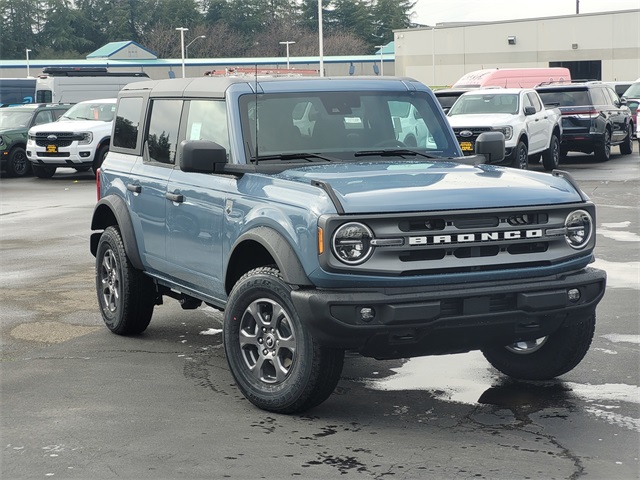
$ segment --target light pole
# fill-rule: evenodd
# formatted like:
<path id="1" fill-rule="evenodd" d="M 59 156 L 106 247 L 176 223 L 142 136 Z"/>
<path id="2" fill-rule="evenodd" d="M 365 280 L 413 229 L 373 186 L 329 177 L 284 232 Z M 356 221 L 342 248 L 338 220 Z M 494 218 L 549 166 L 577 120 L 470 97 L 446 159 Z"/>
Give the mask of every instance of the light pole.
<path id="1" fill-rule="evenodd" d="M 184 36 L 184 32 L 189 30 L 188 28 L 182 27 L 177 27 L 175 30 L 180 31 L 181 39 L 181 48 L 182 70 L 182 78 L 185 78 L 185 53 Z"/>
<path id="2" fill-rule="evenodd" d="M 319 59 L 320 77 L 324 77 L 323 58 L 323 30 L 322 7 L 322 0 L 318 0 L 318 20 L 319 42 Z"/>
<path id="3" fill-rule="evenodd" d="M 374 47 L 380 49 L 380 76 L 384 76 L 383 61 L 383 48 L 386 46 L 384 45 L 378 45 Z"/>
<path id="4" fill-rule="evenodd" d="M 27 78 L 31 77 L 30 76 L 29 59 L 29 52 L 33 51 L 30 49 L 26 49 L 26 62 L 27 74 Z"/>
<path id="5" fill-rule="evenodd" d="M 289 45 L 297 43 L 294 41 L 282 41 L 278 43 L 282 45 L 286 45 L 286 49 L 287 65 L 287 70 L 289 70 L 290 66 Z"/>
<path id="6" fill-rule="evenodd" d="M 185 48 L 185 57 L 188 58 L 188 48 L 197 40 L 201 38 L 206 38 L 206 36 L 205 35 L 201 35 L 195 38 L 189 43 L 187 45 Z"/>

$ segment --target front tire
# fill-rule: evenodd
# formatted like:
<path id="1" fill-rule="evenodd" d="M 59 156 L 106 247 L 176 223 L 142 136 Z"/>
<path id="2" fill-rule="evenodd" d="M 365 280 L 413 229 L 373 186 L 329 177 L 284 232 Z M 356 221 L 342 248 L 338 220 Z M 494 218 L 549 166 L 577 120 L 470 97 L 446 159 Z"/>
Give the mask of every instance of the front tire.
<path id="1" fill-rule="evenodd" d="M 552 135 L 549 148 L 543 152 L 542 156 L 542 160 L 543 166 L 546 171 L 550 171 L 558 167 L 560 160 L 560 141 L 556 135 Z"/>
<path id="2" fill-rule="evenodd" d="M 580 323 L 563 327 L 549 336 L 526 342 L 520 342 L 507 346 L 486 347 L 481 351 L 490 364 L 504 374 L 517 379 L 530 380 L 547 380 L 561 375 L 571 370 L 580 363 L 589 349 L 595 330 L 595 315 L 593 314 Z"/>
<path id="3" fill-rule="evenodd" d="M 621 154 L 626 155 L 633 153 L 633 127 L 630 123 L 627 127 L 627 135 L 623 142 L 620 145 L 620 150 Z"/>
<path id="4" fill-rule="evenodd" d="M 7 175 L 14 177 L 25 177 L 31 173 L 31 162 L 27 158 L 24 148 L 16 146 L 10 152 L 7 165 Z"/>
<path id="5" fill-rule="evenodd" d="M 247 399 L 256 406 L 264 410 L 280 413 L 294 413 L 301 412 L 318 405 L 329 397 L 340 379 L 344 358 L 344 350 L 323 347 L 317 343 L 299 317 L 290 298 L 291 288 L 282 278 L 279 271 L 272 267 L 261 267 L 248 272 L 235 284 L 228 300 L 224 318 L 224 347 L 230 370 L 239 388 Z"/>
<path id="6" fill-rule="evenodd" d="M 516 147 L 515 158 L 514 158 L 511 166 L 514 168 L 523 169 L 525 170 L 528 169 L 528 150 L 527 146 L 524 142 L 520 141 Z"/>
<path id="7" fill-rule="evenodd" d="M 98 150 L 92 163 L 92 168 L 93 172 L 97 175 L 97 172 L 100 167 L 104 161 L 109 150 L 109 146 L 108 145 L 104 145 Z"/>
<path id="8" fill-rule="evenodd" d="M 47 179 L 53 177 L 56 171 L 56 167 L 52 167 L 33 164 L 32 169 L 35 176 L 42 179 Z"/>
<path id="9" fill-rule="evenodd" d="M 119 229 L 114 226 L 109 226 L 102 234 L 99 241 L 96 256 L 96 289 L 102 317 L 105 324 L 112 332 L 120 335 L 137 334 L 143 332 L 149 324 L 152 316 L 156 296 L 154 282 L 141 271 L 132 266 L 127 256 Z"/>

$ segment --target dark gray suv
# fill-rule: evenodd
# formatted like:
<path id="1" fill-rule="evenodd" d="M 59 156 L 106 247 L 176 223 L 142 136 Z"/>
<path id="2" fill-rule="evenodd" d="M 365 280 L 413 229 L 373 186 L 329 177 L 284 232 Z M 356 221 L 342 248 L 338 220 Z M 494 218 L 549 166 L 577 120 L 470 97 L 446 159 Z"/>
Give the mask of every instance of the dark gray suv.
<path id="1" fill-rule="evenodd" d="M 620 146 L 620 154 L 631 154 L 633 150 L 633 134 L 635 128 L 630 110 L 626 104 L 626 100 L 621 100 L 611 87 L 600 82 L 587 82 L 583 83 L 549 85 L 541 86 L 536 88 L 545 105 L 549 107 L 558 107 L 562 113 L 563 135 L 561 145 L 561 155 L 566 156 L 568 151 L 575 151 L 594 154 L 597 160 L 606 162 L 610 158 L 612 146 Z"/>

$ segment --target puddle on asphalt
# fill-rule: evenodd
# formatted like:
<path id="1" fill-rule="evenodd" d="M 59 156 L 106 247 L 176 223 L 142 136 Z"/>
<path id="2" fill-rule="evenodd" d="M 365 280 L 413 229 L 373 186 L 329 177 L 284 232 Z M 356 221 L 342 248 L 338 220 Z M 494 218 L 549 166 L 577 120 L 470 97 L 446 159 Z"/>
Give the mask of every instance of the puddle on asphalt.
<path id="1" fill-rule="evenodd" d="M 640 242 L 640 236 L 633 232 L 622 230 L 621 229 L 627 228 L 631 225 L 631 221 L 622 221 L 624 222 L 610 223 L 602 223 L 600 227 L 597 231 L 597 233 L 603 236 L 617 241 L 628 242 Z"/>
<path id="2" fill-rule="evenodd" d="M 512 409 L 525 407 L 529 413 L 560 406 L 566 406 L 568 402 L 577 398 L 589 404 L 585 411 L 609 423 L 640 432 L 640 419 L 629 417 L 616 412 L 622 402 L 640 405 L 640 387 L 626 384 L 608 384 L 596 385 L 557 381 L 535 382 L 518 381 L 494 374 L 481 352 L 476 351 L 467 353 L 443 356 L 421 357 L 408 359 L 401 367 L 391 369 L 395 374 L 383 379 L 362 379 L 367 388 L 390 391 L 415 390 L 425 390 L 438 400 L 472 405 L 483 404 L 500 406 Z"/>

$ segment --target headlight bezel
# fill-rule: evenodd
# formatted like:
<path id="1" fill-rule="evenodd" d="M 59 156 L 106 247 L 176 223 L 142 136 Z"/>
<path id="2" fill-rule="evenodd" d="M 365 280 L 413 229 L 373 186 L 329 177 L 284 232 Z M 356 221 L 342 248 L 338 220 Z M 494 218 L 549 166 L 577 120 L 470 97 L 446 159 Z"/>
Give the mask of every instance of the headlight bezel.
<path id="1" fill-rule="evenodd" d="M 375 249 L 371 242 L 375 237 L 371 228 L 363 223 L 355 221 L 350 221 L 343 224 L 336 228 L 331 237 L 330 247 L 333 255 L 337 260 L 346 265 L 351 266 L 361 265 L 371 258 Z M 351 244 L 351 250 L 355 249 L 363 252 L 355 258 L 346 253 Z M 356 247 L 360 244 L 361 248 Z"/>
<path id="2" fill-rule="evenodd" d="M 93 133 L 91 132 L 78 132 L 77 135 L 83 137 L 81 141 L 80 139 L 78 142 L 79 145 L 84 145 L 91 144 L 93 141 Z"/>
<path id="3" fill-rule="evenodd" d="M 497 131 L 502 132 L 505 137 L 505 141 L 511 140 L 513 137 L 513 127 L 511 126 L 502 126 L 500 127 L 494 127 L 494 130 Z"/>
<path id="4" fill-rule="evenodd" d="M 595 230 L 592 216 L 588 211 L 581 209 L 570 211 L 565 220 L 565 240 L 570 247 L 575 250 L 581 250 L 588 246 L 593 236 Z"/>

